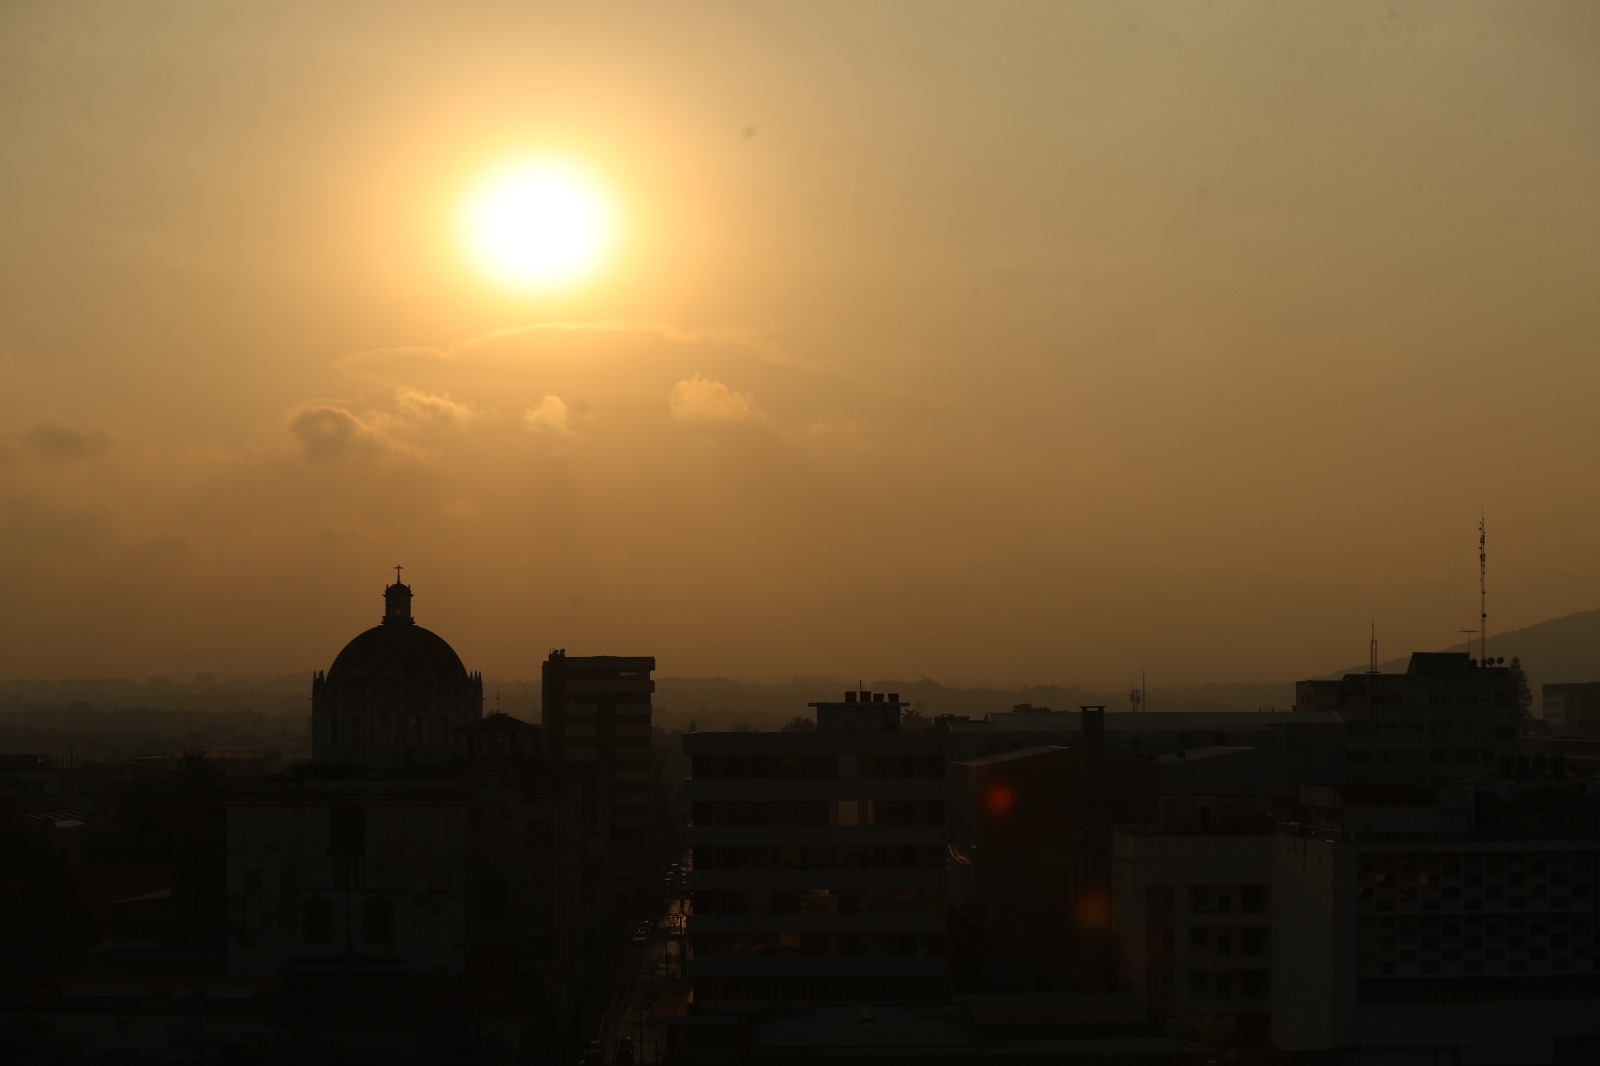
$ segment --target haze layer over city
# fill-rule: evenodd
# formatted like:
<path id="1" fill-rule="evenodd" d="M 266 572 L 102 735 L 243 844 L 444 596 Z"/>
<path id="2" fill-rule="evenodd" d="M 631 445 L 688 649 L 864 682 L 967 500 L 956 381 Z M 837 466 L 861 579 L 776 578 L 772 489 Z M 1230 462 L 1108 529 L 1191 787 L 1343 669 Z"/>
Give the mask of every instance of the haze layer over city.
<path id="1" fill-rule="evenodd" d="M 1582 4 L 939 3 L 676 5 L 40 3 L 0 8 L 0 233 L 0 557 L 7 677 L 267 676 L 324 667 L 350 634 L 377 622 L 393 563 L 417 590 L 416 616 L 489 676 L 528 677 L 550 647 L 649 652 L 669 676 L 935 678 L 948 684 L 1295 679 L 1365 662 L 1373 623 L 1387 655 L 1454 645 L 1479 619 L 1478 521 L 1489 528 L 1489 637 L 1600 605 L 1596 493 L 1600 246 L 1600 7 Z M 565 261 L 519 264 L 473 235 L 502 177 L 540 170 L 567 182 L 566 218 L 594 216 Z"/>

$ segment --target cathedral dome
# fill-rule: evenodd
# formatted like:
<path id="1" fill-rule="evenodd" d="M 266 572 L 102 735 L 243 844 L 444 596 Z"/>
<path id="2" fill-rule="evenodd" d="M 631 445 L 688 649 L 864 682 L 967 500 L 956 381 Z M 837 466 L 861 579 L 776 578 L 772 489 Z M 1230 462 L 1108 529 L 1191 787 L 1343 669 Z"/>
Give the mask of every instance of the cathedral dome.
<path id="1" fill-rule="evenodd" d="M 348 643 L 335 659 L 327 674 L 327 683 L 338 688 L 363 687 L 376 683 L 414 685 L 452 689 L 469 684 L 469 675 L 458 655 L 442 637 L 416 624 L 410 613 L 411 588 L 398 582 L 385 589 L 386 612 L 381 624 L 363 632 Z"/>
<path id="2" fill-rule="evenodd" d="M 393 681 L 431 686 L 465 686 L 469 680 L 468 672 L 458 655 L 444 639 L 428 629 L 413 624 L 405 626 L 380 625 L 363 632 L 349 642 L 335 659 L 327 674 L 328 684 L 340 687 Z"/>
<path id="3" fill-rule="evenodd" d="M 482 718 L 482 674 L 468 672 L 456 652 L 442 637 L 416 624 L 411 614 L 412 588 L 398 581 L 384 589 L 385 611 L 380 624 L 357 635 L 338 654 L 328 672 L 314 674 L 312 682 L 313 759 L 392 767 L 452 758 L 454 728 Z"/>

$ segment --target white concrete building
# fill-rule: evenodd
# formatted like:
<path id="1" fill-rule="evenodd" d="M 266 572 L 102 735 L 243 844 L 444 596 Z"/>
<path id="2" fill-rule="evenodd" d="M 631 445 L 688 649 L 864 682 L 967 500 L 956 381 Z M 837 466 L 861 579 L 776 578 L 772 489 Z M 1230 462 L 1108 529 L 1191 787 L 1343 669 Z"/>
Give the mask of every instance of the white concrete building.
<path id="1" fill-rule="evenodd" d="M 1123 982 L 1144 999 L 1146 1017 L 1170 1023 L 1178 1032 L 1195 1037 L 1265 1041 L 1271 1004 L 1272 928 L 1269 835 L 1263 832 L 1245 833 L 1230 823 L 1228 802 L 1209 797 L 1162 797 L 1165 824 L 1116 832 L 1113 847 L 1113 914 L 1121 956 L 1119 969 Z"/>
<path id="2" fill-rule="evenodd" d="M 1274 910 L 1272 1029 L 1274 1045 L 1285 1051 L 1389 1052 L 1423 1047 L 1462 1064 L 1600 1060 L 1600 971 L 1596 963 L 1600 841 L 1596 839 L 1596 797 L 1575 783 L 1534 781 L 1455 789 L 1391 788 L 1364 791 L 1306 788 L 1297 811 L 1271 837 Z"/>

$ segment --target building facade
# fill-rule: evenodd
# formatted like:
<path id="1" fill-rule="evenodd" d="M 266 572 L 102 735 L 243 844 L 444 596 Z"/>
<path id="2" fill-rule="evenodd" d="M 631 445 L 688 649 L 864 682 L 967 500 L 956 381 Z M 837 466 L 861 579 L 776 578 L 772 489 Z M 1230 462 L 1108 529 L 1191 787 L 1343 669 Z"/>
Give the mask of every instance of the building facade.
<path id="1" fill-rule="evenodd" d="M 938 733 L 899 731 L 903 704 L 894 693 L 848 692 L 842 701 L 815 703 L 817 731 L 792 733 L 690 733 L 683 738 L 693 777 L 685 784 L 693 867 L 687 878 L 693 909 L 687 923 L 688 965 L 697 1010 L 738 1012 L 767 1003 L 924 1002 L 947 996 L 944 760 Z"/>
<path id="2" fill-rule="evenodd" d="M 1115 833 L 1113 849 L 1113 905 L 1122 980 L 1143 999 L 1147 1017 L 1193 1037 L 1263 1043 L 1268 1038 L 1271 1003 L 1272 936 L 1270 842 L 1251 803 L 1210 797 L 1163 797 L 1161 823 Z"/>
<path id="3" fill-rule="evenodd" d="M 648 656 L 568 656 L 563 648 L 552 651 L 542 666 L 542 722 L 547 755 L 555 760 L 592 766 L 605 796 L 606 822 L 613 834 L 642 837 L 652 824 L 651 748 L 655 658 Z"/>
<path id="4" fill-rule="evenodd" d="M 1517 683 L 1508 667 L 1479 664 L 1464 652 L 1428 653 L 1413 653 L 1405 674 L 1346 674 L 1342 679 L 1300 681 L 1296 689 L 1296 713 L 1336 712 L 1345 722 L 1345 779 L 1353 782 L 1446 784 L 1478 781 L 1497 776 L 1503 758 L 1514 756 L 1518 749 Z M 1328 782 L 1328 778 L 1301 777 L 1301 783 Z"/>
<path id="5" fill-rule="evenodd" d="M 1600 1057 L 1600 970 L 1597 966 L 1597 796 L 1581 783 L 1532 780 L 1459 788 L 1304 789 L 1299 804 L 1285 812 L 1271 839 L 1274 914 L 1272 1031 L 1274 1044 L 1283 1051 L 1384 1051 L 1433 1048 L 1444 1062 L 1479 1063 L 1594 1061 Z"/>
<path id="6" fill-rule="evenodd" d="M 1542 685 L 1542 707 L 1544 720 L 1552 732 L 1560 734 L 1583 734 L 1600 736 L 1600 682 L 1552 683 Z"/>

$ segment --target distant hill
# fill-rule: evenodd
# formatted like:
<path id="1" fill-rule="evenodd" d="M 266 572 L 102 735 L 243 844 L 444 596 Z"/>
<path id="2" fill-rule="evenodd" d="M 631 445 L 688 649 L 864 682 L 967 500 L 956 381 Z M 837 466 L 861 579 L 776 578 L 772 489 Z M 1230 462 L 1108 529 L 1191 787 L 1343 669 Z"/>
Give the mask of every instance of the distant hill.
<path id="1" fill-rule="evenodd" d="M 1600 680 L 1600 610 L 1591 610 L 1541 622 L 1518 630 L 1489 634 L 1489 655 L 1509 661 L 1515 656 L 1520 659 L 1534 694 L 1536 707 L 1540 706 L 1540 685 L 1550 683 Z M 1405 657 L 1380 661 L 1379 668 L 1381 672 L 1404 672 L 1409 660 L 1409 653 Z M 1478 655 L 1478 646 L 1475 641 L 1471 646 L 1461 643 L 1442 650 L 1465 651 L 1474 656 Z M 1337 677 L 1347 672 L 1365 672 L 1367 663 L 1326 676 Z"/>

